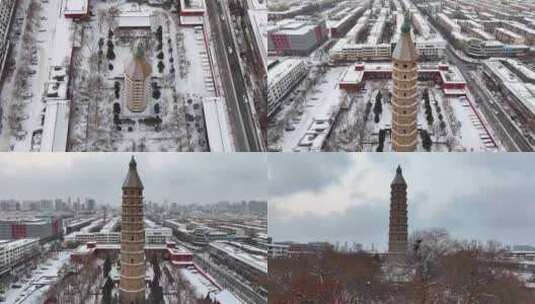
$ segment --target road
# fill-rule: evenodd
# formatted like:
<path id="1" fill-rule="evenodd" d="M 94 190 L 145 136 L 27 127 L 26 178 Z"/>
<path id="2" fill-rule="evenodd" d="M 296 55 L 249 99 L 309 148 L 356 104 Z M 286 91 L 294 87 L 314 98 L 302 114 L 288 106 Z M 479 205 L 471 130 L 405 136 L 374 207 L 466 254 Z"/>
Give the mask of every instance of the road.
<path id="1" fill-rule="evenodd" d="M 212 34 L 215 38 L 217 61 L 220 68 L 220 74 L 222 78 L 223 87 L 231 121 L 237 143 L 237 151 L 244 151 L 257 152 L 263 150 L 262 141 L 257 131 L 255 119 L 252 114 L 247 97 L 247 92 L 238 57 L 239 53 L 235 48 L 228 18 L 224 17 L 225 13 L 221 5 L 221 1 L 206 1 L 207 10 Z"/>

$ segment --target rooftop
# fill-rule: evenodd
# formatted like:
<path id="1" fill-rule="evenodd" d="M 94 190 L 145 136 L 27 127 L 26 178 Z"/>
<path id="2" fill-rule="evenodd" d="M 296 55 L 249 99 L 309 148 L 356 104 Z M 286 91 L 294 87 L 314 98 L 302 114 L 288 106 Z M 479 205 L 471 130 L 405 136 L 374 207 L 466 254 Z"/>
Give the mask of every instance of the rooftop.
<path id="1" fill-rule="evenodd" d="M 83 14 L 87 13 L 88 9 L 88 0 L 67 0 L 62 3 L 64 3 L 64 7 L 63 12 L 66 14 Z"/>
<path id="2" fill-rule="evenodd" d="M 267 273 L 268 269 L 267 260 L 267 256 L 252 254 L 247 252 L 243 249 L 236 245 L 231 242 L 225 241 L 215 241 L 210 243 L 210 247 L 211 246 L 220 250 L 226 253 L 233 258 L 242 262 L 262 272 Z"/>
<path id="3" fill-rule="evenodd" d="M 282 79 L 292 70 L 296 67 L 304 62 L 304 60 L 296 58 L 291 58 L 287 59 L 283 59 L 278 63 L 268 70 L 269 80 L 268 86 L 274 84 L 278 82 Z"/>

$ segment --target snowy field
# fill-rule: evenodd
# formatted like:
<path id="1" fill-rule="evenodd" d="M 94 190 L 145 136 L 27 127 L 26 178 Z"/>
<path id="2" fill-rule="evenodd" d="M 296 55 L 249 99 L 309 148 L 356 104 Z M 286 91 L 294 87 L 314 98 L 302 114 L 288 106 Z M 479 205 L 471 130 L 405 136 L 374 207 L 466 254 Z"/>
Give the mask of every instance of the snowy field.
<path id="1" fill-rule="evenodd" d="M 59 271 L 68 261 L 70 257 L 70 252 L 60 252 L 57 257 L 50 258 L 44 263 L 38 266 L 37 269 L 33 270 L 29 279 L 22 279 L 17 283 L 22 286 L 19 288 L 14 288 L 8 289 L 5 295 L 6 297 L 6 303 L 15 304 L 20 304 L 24 303 L 33 304 L 41 303 L 44 301 L 44 297 L 50 285 L 54 283 L 59 277 Z"/>

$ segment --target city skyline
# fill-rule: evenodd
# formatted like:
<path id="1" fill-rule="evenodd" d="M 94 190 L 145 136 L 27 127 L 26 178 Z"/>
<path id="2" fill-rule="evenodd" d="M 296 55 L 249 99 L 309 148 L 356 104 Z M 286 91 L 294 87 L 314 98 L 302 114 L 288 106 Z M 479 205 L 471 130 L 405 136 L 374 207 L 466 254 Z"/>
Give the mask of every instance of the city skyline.
<path id="1" fill-rule="evenodd" d="M 0 159 L 0 182 L 11 185 L 3 191 L 1 199 L 27 200 L 80 198 L 91 197 L 99 203 L 110 203 L 112 207 L 119 207 L 121 194 L 114 184 L 121 183 L 125 173 L 124 165 L 134 155 L 139 164 L 142 164 L 140 174 L 147 184 L 148 189 L 145 195 L 145 201 L 176 203 L 180 205 L 194 203 L 207 204 L 222 201 L 267 200 L 266 181 L 267 175 L 265 166 L 259 165 L 264 163 L 264 156 L 259 154 L 239 154 L 235 155 L 223 154 L 153 153 L 149 154 L 137 153 L 115 153 L 111 154 L 101 153 L 65 153 L 15 154 L 3 153 Z"/>
<path id="2" fill-rule="evenodd" d="M 293 241 L 297 242 L 326 241 L 333 243 L 355 242 L 384 251 L 387 247 L 388 229 L 388 213 L 390 201 L 390 184 L 396 167 L 400 164 L 408 184 L 408 198 L 409 236 L 415 231 L 434 228 L 446 228 L 455 239 L 497 240 L 510 245 L 531 244 L 535 241 L 531 236 L 535 233 L 535 226 L 530 216 L 535 210 L 532 200 L 535 194 L 530 183 L 534 176 L 532 165 L 527 162 L 528 155 L 508 156 L 504 154 L 435 156 L 429 155 L 352 155 L 330 154 L 305 157 L 293 157 L 289 155 L 277 155 L 270 157 L 278 159 L 270 169 L 271 178 L 269 207 L 269 232 L 275 241 Z M 311 167 L 312 163 L 321 165 Z M 300 172 L 293 175 L 289 172 Z"/>

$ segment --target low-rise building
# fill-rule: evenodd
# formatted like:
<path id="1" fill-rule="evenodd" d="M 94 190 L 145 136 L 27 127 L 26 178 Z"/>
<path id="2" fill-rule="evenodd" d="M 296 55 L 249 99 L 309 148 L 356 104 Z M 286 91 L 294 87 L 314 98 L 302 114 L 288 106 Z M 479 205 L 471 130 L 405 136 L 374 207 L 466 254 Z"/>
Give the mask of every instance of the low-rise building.
<path id="1" fill-rule="evenodd" d="M 14 13 L 15 8 L 16 0 L 2 0 L 0 3 L 0 74 L 2 76 L 7 56 L 10 49 L 10 43 L 8 38 Z"/>
<path id="2" fill-rule="evenodd" d="M 65 17 L 65 18 L 69 18 L 76 19 L 85 18 L 89 16 L 89 5 L 88 0 L 66 0 L 62 2 L 63 4 L 63 13 Z"/>
<path id="3" fill-rule="evenodd" d="M 466 82 L 460 72 L 456 67 L 445 64 L 418 64 L 418 76 L 419 80 L 434 81 L 436 84 L 441 86 L 443 91 L 446 96 L 461 96 L 466 94 Z M 383 80 L 392 78 L 392 63 L 357 63 L 346 70 L 339 83 L 340 88 L 348 92 L 355 92 L 361 90 L 367 80 Z"/>
<path id="4" fill-rule="evenodd" d="M 113 231 L 103 231 L 104 229 L 100 231 L 96 232 L 75 232 L 65 237 L 65 242 L 70 242 L 83 243 L 94 242 L 97 244 L 120 244 L 121 233 Z M 169 228 L 159 227 L 161 228 L 145 228 L 145 244 L 164 244 L 172 239 L 172 230 Z"/>
<path id="5" fill-rule="evenodd" d="M 271 65 L 271 67 L 268 71 L 268 116 L 270 116 L 277 110 L 281 103 L 283 98 L 308 74 L 308 68 L 304 60 L 300 59 L 285 59 L 287 60 L 282 60 L 275 64 Z"/>
<path id="6" fill-rule="evenodd" d="M 26 260 L 30 257 L 37 255 L 40 252 L 39 239 L 33 238 L 24 238 L 26 239 L 10 240 L 0 240 L 0 274 L 1 274 L 17 264 Z"/>
<path id="7" fill-rule="evenodd" d="M 193 265 L 193 253 L 184 247 L 177 246 L 175 242 L 168 241 L 160 244 L 146 244 L 144 247 L 145 254 L 147 258 L 155 256 L 169 261 L 176 266 L 181 266 L 185 267 Z M 107 244 L 101 244 L 94 242 L 88 242 L 82 245 L 81 245 L 72 252 L 70 258 L 73 263 L 85 263 L 97 257 L 104 258 L 107 256 L 114 254 L 119 254 L 121 243 Z"/>
<path id="8" fill-rule="evenodd" d="M 524 44 L 526 40 L 522 36 L 507 29 L 503 28 L 499 27 L 501 28 L 496 28 L 495 32 L 496 39 L 504 43 L 509 44 Z"/>
<path id="9" fill-rule="evenodd" d="M 34 238 L 43 241 L 51 240 L 60 236 L 62 232 L 62 220 L 58 218 L 52 218 L 48 219 L 44 219 L 22 220 L 23 221 L 15 220 L 6 220 L 0 221 L 0 239 L 11 240 Z"/>
<path id="10" fill-rule="evenodd" d="M 533 130 L 535 130 L 535 84 L 531 83 L 525 82 L 515 73 L 514 69 L 511 69 L 504 60 L 489 60 L 484 63 L 484 72 L 490 82 L 503 92 L 504 92 L 511 107 L 520 120 Z"/>
<path id="11" fill-rule="evenodd" d="M 212 259 L 214 259 L 219 263 L 225 265 L 242 276 L 248 281 L 253 282 L 257 282 L 267 278 L 268 271 L 267 258 L 267 252 L 262 252 L 262 254 L 255 250 L 251 251 L 252 246 L 245 246 L 242 244 L 236 242 L 224 241 L 214 241 L 209 244 L 208 251 Z"/>
<path id="12" fill-rule="evenodd" d="M 309 54 L 328 39 L 328 31 L 326 25 L 326 21 L 322 19 L 321 20 L 308 18 L 297 18 L 293 19 L 285 19 L 273 25 L 268 28 L 268 53 L 274 55 L 291 55 L 304 56 Z"/>
<path id="13" fill-rule="evenodd" d="M 205 11 L 206 13 L 206 8 L 204 0 L 178 0 L 179 10 L 179 19 L 181 25 L 202 25 L 204 21 Z"/>
<path id="14" fill-rule="evenodd" d="M 289 255 L 289 247 L 291 247 L 287 244 L 271 243 L 272 244 L 268 244 L 268 256 L 271 258 L 275 258 L 288 257 Z"/>

